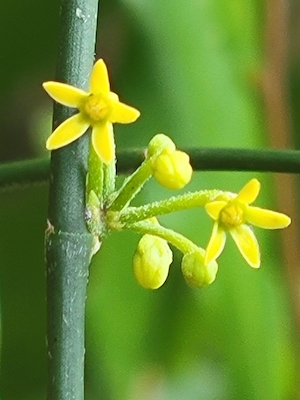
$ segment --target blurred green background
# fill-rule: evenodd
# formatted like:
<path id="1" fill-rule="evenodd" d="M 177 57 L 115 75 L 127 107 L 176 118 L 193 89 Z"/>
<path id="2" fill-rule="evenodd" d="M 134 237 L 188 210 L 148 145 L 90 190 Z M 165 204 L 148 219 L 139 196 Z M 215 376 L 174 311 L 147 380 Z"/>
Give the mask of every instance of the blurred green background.
<path id="1" fill-rule="evenodd" d="M 200 291 L 187 287 L 180 273 L 181 256 L 176 250 L 168 281 L 159 291 L 145 291 L 134 280 L 131 268 L 132 258 L 139 236 L 126 232 L 112 235 L 92 262 L 87 305 L 86 400 L 238 400 L 290 400 L 299 398 L 299 256 L 297 224 L 297 183 L 289 177 L 254 173 L 196 172 L 187 190 L 215 188 L 237 191 L 252 177 L 257 177 L 264 185 L 257 204 L 289 213 L 295 222 L 285 233 L 257 231 L 262 253 L 262 268 L 257 271 L 248 267 L 230 240 L 218 262 L 220 268 L 216 283 Z M 101 0 L 96 58 L 103 57 L 108 65 L 113 89 L 123 101 L 140 109 L 143 116 L 133 125 L 115 127 L 117 148 L 145 146 L 154 134 L 162 132 L 171 136 L 179 147 L 246 147 L 250 148 L 291 147 L 299 132 L 300 74 L 299 5 L 296 0 L 289 2 L 289 9 L 278 0 L 114 0 Z M 47 211 L 47 183 L 2 189 L 0 193 L 0 244 L 1 349 L 0 394 L 2 400 L 39 400 L 46 397 L 46 372 L 45 275 L 43 240 Z M 0 157 L 2 162 L 35 157 L 50 157 L 44 149 L 44 140 L 51 131 L 51 102 L 41 88 L 41 82 L 54 78 L 58 42 L 60 1 L 26 0 L 2 0 L 0 5 L 1 49 L 0 100 Z M 212 223 L 201 209 L 165 217 L 160 220 L 205 247 L 209 238 Z M 135 203 L 165 198 L 171 193 L 151 181 Z"/>

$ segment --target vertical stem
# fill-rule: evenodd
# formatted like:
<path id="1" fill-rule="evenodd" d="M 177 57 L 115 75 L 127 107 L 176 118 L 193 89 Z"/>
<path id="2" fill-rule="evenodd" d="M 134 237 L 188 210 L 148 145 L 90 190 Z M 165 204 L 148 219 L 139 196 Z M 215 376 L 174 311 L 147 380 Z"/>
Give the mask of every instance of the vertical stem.
<path id="1" fill-rule="evenodd" d="M 86 290 L 93 238 L 87 230 L 85 220 L 85 186 L 89 139 L 89 135 L 85 135 L 80 139 L 64 148 L 52 152 L 51 163 L 48 228 L 46 234 L 47 281 L 47 307 L 48 317 L 47 330 L 49 375 L 47 400 L 83 400 L 84 396 L 83 378 L 84 374 L 84 330 Z M 79 88 L 86 89 L 93 62 L 96 32 L 98 0 L 62 0 L 61 13 L 61 35 L 56 77 L 58 81 L 66 82 Z M 53 121 L 54 128 L 74 112 L 60 105 L 55 105 Z"/>
<path id="2" fill-rule="evenodd" d="M 50 235 L 47 239 L 47 280 L 48 322 L 47 331 L 48 353 L 48 400 L 83 400 L 84 396 L 84 333 L 86 288 L 87 284 L 91 242 L 86 234 L 59 232 Z"/>

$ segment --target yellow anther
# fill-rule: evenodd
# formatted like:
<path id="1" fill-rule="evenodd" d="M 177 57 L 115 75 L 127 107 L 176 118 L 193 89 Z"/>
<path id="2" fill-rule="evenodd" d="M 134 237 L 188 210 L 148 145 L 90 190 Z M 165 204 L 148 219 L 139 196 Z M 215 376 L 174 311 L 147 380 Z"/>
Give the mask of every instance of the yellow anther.
<path id="1" fill-rule="evenodd" d="M 90 96 L 85 99 L 84 98 L 84 103 L 82 108 L 81 108 L 83 112 L 85 112 L 90 119 L 94 122 L 104 121 L 108 119 L 110 115 L 111 111 L 111 107 L 107 99 L 103 98 L 105 97 L 101 95 L 90 95 Z"/>
<path id="2" fill-rule="evenodd" d="M 244 212 L 242 206 L 237 203 L 233 202 L 231 202 L 222 209 L 220 213 L 219 218 L 220 224 L 226 229 L 231 229 L 240 225 L 244 222 Z"/>

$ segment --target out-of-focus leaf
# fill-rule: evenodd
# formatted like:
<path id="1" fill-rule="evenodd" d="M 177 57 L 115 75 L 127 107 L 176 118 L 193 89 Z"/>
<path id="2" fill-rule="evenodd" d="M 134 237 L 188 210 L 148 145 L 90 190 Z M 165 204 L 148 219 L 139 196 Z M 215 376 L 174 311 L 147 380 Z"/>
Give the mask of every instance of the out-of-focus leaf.
<path id="1" fill-rule="evenodd" d="M 37 185 L 36 187 L 26 188 L 17 188 L 1 193 L 0 198 L 1 211 L 0 216 L 0 286 L 1 308 L 1 340 L 2 344 L 1 359 L 0 394 L 3 399 L 33 399 L 44 397 L 45 393 L 46 371 L 46 341 L 45 267 L 43 246 L 46 221 L 47 193 L 45 186 Z"/>

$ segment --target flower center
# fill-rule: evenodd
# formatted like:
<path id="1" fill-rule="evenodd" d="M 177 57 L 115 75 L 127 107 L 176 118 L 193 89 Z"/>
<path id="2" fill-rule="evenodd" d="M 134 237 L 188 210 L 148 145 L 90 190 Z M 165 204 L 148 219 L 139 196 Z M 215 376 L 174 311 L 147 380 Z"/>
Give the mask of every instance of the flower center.
<path id="1" fill-rule="evenodd" d="M 241 206 L 241 205 L 235 202 L 230 202 L 222 209 L 219 216 L 219 220 L 223 227 L 227 229 L 231 229 L 236 227 L 244 223 L 244 210 Z"/>
<path id="2" fill-rule="evenodd" d="M 95 95 L 91 94 L 85 100 L 81 108 L 81 111 L 85 113 L 91 120 L 95 122 L 102 121 L 108 119 L 109 116 L 111 112 L 111 107 L 109 101 L 105 97 L 100 94 Z"/>

